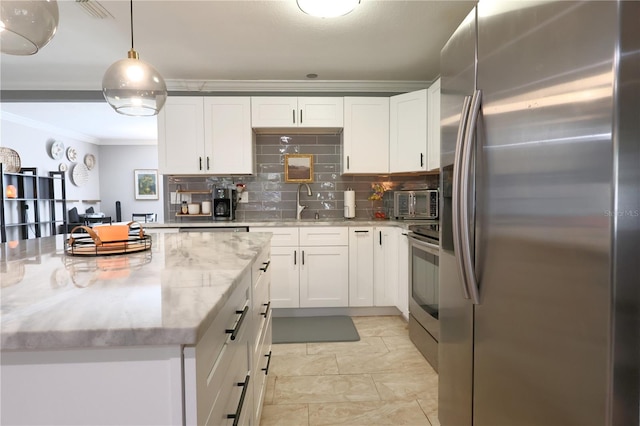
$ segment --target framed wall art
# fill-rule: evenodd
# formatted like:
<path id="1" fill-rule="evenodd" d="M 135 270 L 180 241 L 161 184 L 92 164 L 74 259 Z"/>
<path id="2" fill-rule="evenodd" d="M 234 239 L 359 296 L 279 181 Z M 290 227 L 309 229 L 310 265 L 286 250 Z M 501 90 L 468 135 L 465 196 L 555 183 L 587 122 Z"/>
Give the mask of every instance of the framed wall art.
<path id="1" fill-rule="evenodd" d="M 298 183 L 308 183 L 313 182 L 313 154 L 285 154 L 285 182 Z"/>
<path id="2" fill-rule="evenodd" d="M 155 200 L 159 199 L 158 190 L 158 172 L 154 169 L 148 169 L 146 170 L 134 170 L 135 199 L 140 200 Z"/>

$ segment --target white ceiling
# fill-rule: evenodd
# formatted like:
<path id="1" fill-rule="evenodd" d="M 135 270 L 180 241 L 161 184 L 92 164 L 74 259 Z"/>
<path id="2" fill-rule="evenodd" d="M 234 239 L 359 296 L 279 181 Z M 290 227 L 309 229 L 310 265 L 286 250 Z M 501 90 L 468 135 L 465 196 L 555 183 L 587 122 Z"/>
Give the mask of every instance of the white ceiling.
<path id="1" fill-rule="evenodd" d="M 476 1 L 365 0 L 351 13 L 340 18 L 322 19 L 309 16 L 298 10 L 295 0 L 237 0 L 233 1 L 137 0 L 133 4 L 135 48 L 142 59 L 152 64 L 164 77 L 170 90 L 211 91 L 283 91 L 287 89 L 309 91 L 396 91 L 427 84 L 439 75 L 439 51 L 450 35 L 474 5 Z M 103 74 L 112 63 L 125 57 L 130 46 L 129 1 L 103 0 L 99 2 L 112 17 L 100 19 L 89 16 L 75 0 L 58 0 L 60 12 L 59 30 L 50 44 L 35 55 L 27 57 L 4 55 L 0 58 L 0 81 L 2 90 L 75 90 L 100 91 Z M 54 121 L 56 125 L 102 140 L 155 138 L 155 133 L 142 135 L 126 128 L 140 124 L 107 108 L 79 106 L 64 104 L 39 105 L 33 115 L 21 106 L 1 107 L 12 114 L 26 114 L 29 119 Z M 106 111 L 102 118 L 84 118 L 101 112 Z M 308 73 L 318 74 L 316 81 L 305 78 Z"/>

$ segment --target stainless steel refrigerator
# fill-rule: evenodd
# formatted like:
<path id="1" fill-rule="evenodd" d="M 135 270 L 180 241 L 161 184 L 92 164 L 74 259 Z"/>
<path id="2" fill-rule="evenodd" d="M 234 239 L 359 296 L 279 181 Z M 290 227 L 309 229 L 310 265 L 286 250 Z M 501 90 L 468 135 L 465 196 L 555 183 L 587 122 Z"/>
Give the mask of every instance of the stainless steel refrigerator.
<path id="1" fill-rule="evenodd" d="M 543 1 L 480 1 L 441 51 L 441 218 L 439 384 L 439 419 L 443 426 L 630 425 L 639 424 L 640 242 L 640 1 L 547 2 Z"/>

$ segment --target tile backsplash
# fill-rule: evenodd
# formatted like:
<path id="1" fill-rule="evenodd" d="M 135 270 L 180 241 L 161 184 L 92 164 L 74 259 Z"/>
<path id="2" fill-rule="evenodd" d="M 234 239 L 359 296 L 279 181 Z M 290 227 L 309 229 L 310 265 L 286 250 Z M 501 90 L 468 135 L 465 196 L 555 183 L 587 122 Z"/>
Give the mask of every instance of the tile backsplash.
<path id="1" fill-rule="evenodd" d="M 169 223 L 179 220 L 175 214 L 179 208 L 178 199 L 170 194 L 179 188 L 185 190 L 201 190 L 224 186 L 233 186 L 237 183 L 245 183 L 249 202 L 237 204 L 236 221 L 296 218 L 296 195 L 298 183 L 285 183 L 284 162 L 285 154 L 313 154 L 314 182 L 309 184 L 313 194 L 307 197 L 306 188 L 300 191 L 300 204 L 308 206 L 302 213 L 302 218 L 314 218 L 316 212 L 322 218 L 342 218 L 344 210 L 344 190 L 350 188 L 354 190 L 356 195 L 356 218 L 369 218 L 373 207 L 390 207 L 392 203 L 389 191 L 382 201 L 372 201 L 368 199 L 373 193 L 373 184 L 382 184 L 388 191 L 401 188 L 404 185 L 438 187 L 438 175 L 406 176 L 349 176 L 341 175 L 341 135 L 296 135 L 288 136 L 266 135 L 257 135 L 255 148 L 256 162 L 256 173 L 252 176 L 215 176 L 201 177 L 165 176 L 165 217 Z M 211 220 L 211 218 L 194 218 L 183 220 Z M 194 202 L 204 201 L 199 198 L 193 198 Z"/>

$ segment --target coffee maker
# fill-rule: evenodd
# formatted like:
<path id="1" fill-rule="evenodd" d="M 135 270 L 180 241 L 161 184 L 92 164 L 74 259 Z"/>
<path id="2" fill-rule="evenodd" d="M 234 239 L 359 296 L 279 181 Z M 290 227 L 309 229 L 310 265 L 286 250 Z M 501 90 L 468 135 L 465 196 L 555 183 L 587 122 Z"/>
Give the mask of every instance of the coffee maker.
<path id="1" fill-rule="evenodd" d="M 231 221 L 235 219 L 235 212 L 237 203 L 236 192 L 237 190 L 223 187 L 214 189 L 213 210 L 214 221 Z"/>

